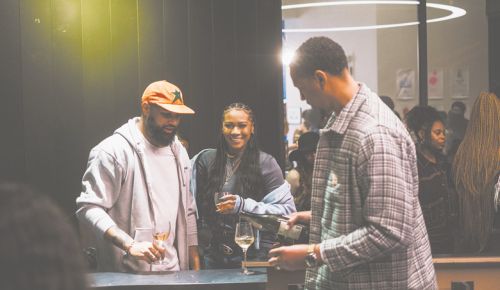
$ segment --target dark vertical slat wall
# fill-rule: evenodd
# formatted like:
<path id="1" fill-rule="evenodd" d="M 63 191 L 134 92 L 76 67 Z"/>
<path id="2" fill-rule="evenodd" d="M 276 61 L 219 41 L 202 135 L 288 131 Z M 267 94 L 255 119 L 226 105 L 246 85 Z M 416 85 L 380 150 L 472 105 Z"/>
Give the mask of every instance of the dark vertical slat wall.
<path id="1" fill-rule="evenodd" d="M 0 179 L 17 179 L 29 183 L 51 195 L 71 214 L 74 209 L 74 200 L 81 189 L 80 181 L 85 168 L 89 150 L 130 118 L 140 114 L 140 94 L 151 81 L 166 79 L 179 85 L 185 94 L 186 101 L 197 113 L 182 120 L 181 134 L 189 140 L 191 156 L 204 148 L 216 146 L 222 108 L 232 102 L 245 102 L 254 108 L 258 119 L 258 130 L 261 147 L 282 162 L 284 154 L 281 142 L 282 129 L 282 75 L 279 54 L 281 46 L 281 1 L 277 0 L 84 0 L 2 0 L 0 5 L 0 95 L 2 102 L 0 106 L 2 139 L 0 143 Z"/>
<path id="2" fill-rule="evenodd" d="M 212 58 L 213 53 L 212 48 L 212 1 L 194 1 L 190 0 L 187 14 L 188 22 L 188 65 L 188 81 L 187 86 L 189 89 L 185 90 L 186 99 L 196 112 L 195 116 L 190 118 L 189 122 L 195 127 L 200 125 L 204 127 L 207 133 L 213 136 L 215 135 L 214 127 L 218 120 L 216 111 L 213 107 L 218 105 L 212 100 L 220 97 L 213 95 L 213 90 L 214 84 L 212 80 L 213 67 Z M 214 143 L 211 138 L 204 140 L 205 134 L 200 134 L 197 132 L 192 132 L 196 134 L 187 136 L 192 144 L 194 151 L 199 151 L 200 145 L 208 147 L 213 147 Z"/>
<path id="3" fill-rule="evenodd" d="M 51 184 L 58 178 L 54 160 L 59 157 L 56 153 L 56 144 L 54 128 L 56 126 L 55 111 L 59 105 L 54 87 L 52 41 L 52 8 L 50 0 L 21 0 L 20 4 L 21 42 L 21 54 L 23 115 L 19 116 L 24 120 L 24 137 L 26 176 L 35 184 L 45 190 L 51 190 Z"/>
<path id="4" fill-rule="evenodd" d="M 116 109 L 116 115 L 118 122 L 122 123 L 133 116 L 137 115 L 140 109 L 139 102 L 139 90 L 138 40 L 138 35 L 137 0 L 110 0 L 110 20 L 111 48 L 114 106 Z"/>
<path id="5" fill-rule="evenodd" d="M 279 83 L 282 84 L 282 79 L 281 48 L 275 45 L 275 37 L 281 37 L 281 19 L 272 16 L 274 12 L 281 9 L 281 3 L 276 1 L 257 0 L 257 21 L 256 26 L 257 44 L 257 65 L 258 75 L 257 80 L 258 86 L 256 102 L 255 107 L 259 109 L 262 119 L 260 130 L 261 141 L 263 150 L 273 152 L 275 156 L 285 156 L 284 138 L 273 133 L 275 132 L 284 132 L 284 113 L 282 109 L 276 109 L 283 106 L 283 92 L 282 88 L 275 85 Z M 266 116 L 271 116 L 275 115 L 276 120 L 272 122 L 267 122 Z M 265 138 L 267 138 L 272 135 L 273 142 L 266 142 Z M 284 146 L 274 146 L 274 142 L 281 142 Z"/>
<path id="6" fill-rule="evenodd" d="M 148 1 L 137 1 L 138 19 L 137 29 L 138 33 L 138 61 L 139 69 L 138 73 L 139 81 L 141 85 L 147 84 L 157 80 L 159 76 L 164 76 L 165 66 L 163 62 L 164 58 L 164 53 L 163 49 L 164 45 L 164 40 L 163 33 L 164 29 L 163 17 L 164 13 L 163 8 L 163 0 L 150 0 Z M 140 94 L 141 94 L 144 88 L 139 88 Z"/>
<path id="7" fill-rule="evenodd" d="M 53 104 L 49 104 L 50 108 L 45 114 L 52 114 L 55 119 L 53 128 L 49 130 L 55 146 L 55 158 L 44 161 L 54 164 L 54 180 L 48 180 L 47 191 L 53 190 L 61 195 L 57 197 L 63 205 L 72 205 L 74 201 L 73 192 L 79 192 L 82 168 L 86 163 L 88 153 L 82 138 L 83 119 L 84 113 L 83 107 L 82 76 L 83 71 L 81 9 L 80 0 L 52 0 L 52 53 L 53 79 L 52 83 L 55 100 Z M 40 169 L 43 173 L 43 162 Z"/>
<path id="8" fill-rule="evenodd" d="M 82 82 L 84 122 L 81 131 L 85 147 L 89 149 L 111 133 L 124 119 L 117 119 L 116 112 L 115 99 L 119 97 L 113 93 L 113 59 L 111 47 L 112 43 L 110 21 L 110 1 L 92 0 L 81 1 L 82 33 L 82 45 L 83 71 Z"/>
<path id="9" fill-rule="evenodd" d="M 0 143 L 0 176 L 10 179 L 20 180 L 24 180 L 26 176 L 25 169 L 24 133 L 23 108 L 22 89 L 21 48 L 20 4 L 18 0 L 2 0 L 0 4 L 0 79 L 0 132 L 2 135 Z"/>

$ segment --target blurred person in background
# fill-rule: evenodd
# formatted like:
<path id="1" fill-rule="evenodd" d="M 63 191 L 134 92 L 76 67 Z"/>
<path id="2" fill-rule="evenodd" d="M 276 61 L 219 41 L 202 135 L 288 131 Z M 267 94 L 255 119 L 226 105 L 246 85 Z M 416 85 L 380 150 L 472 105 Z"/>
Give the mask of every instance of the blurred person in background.
<path id="1" fill-rule="evenodd" d="M 465 118 L 466 107 L 465 103 L 460 101 L 456 101 L 452 103 L 451 108 L 448 113 L 446 121 L 447 138 L 445 146 L 444 151 L 448 157 L 448 161 L 452 164 L 456 151 L 464 137 L 468 124 L 469 120 Z"/>
<path id="2" fill-rule="evenodd" d="M 2 182 L 0 186 L 0 281 L 2 290 L 81 290 L 86 289 L 85 269 L 83 257 L 78 241 L 77 235 L 59 208 L 46 197 L 26 186 Z"/>
<path id="3" fill-rule="evenodd" d="M 486 252 L 500 254 L 500 214 L 495 212 L 495 184 L 499 188 L 500 158 L 500 98 L 493 93 L 483 92 L 478 96 L 473 105 L 468 126 L 463 140 L 458 149 L 452 166 L 453 180 L 458 194 L 459 206 L 459 229 L 461 250 L 474 253 Z"/>
<path id="4" fill-rule="evenodd" d="M 401 118 L 399 114 L 395 109 L 395 105 L 393 100 L 389 96 L 383 95 L 380 96 L 380 97 L 383 102 L 390 108 L 399 119 L 401 119 Z"/>
<path id="5" fill-rule="evenodd" d="M 454 249 L 454 235 L 456 231 L 457 201 L 450 178 L 450 166 L 442 152 L 446 141 L 444 122 L 441 118 L 437 110 L 429 106 L 417 106 L 408 112 L 406 119 L 407 127 L 413 134 L 416 139 L 417 159 L 419 183 L 419 197 L 433 254 L 453 253 Z"/>
<path id="6" fill-rule="evenodd" d="M 217 148 L 203 150 L 192 159 L 193 167 L 193 176 L 196 182 L 192 186 L 192 191 L 196 193 L 196 201 L 199 216 L 198 229 L 204 265 L 206 269 L 240 268 L 242 259 L 242 250 L 234 241 L 235 233 L 235 225 L 239 218 L 238 213 L 243 211 L 260 214 L 273 214 L 286 215 L 296 211 L 289 185 L 284 179 L 281 168 L 272 156 L 259 150 L 255 128 L 256 119 L 253 110 L 243 103 L 234 103 L 223 109 L 220 126 L 221 130 Z M 261 232 L 261 238 L 257 237 L 254 243 L 248 251 L 249 259 L 256 258 L 261 260 L 267 256 L 267 252 L 274 242 L 274 238 Z M 215 194 L 223 191 L 228 193 L 216 207 L 214 200 Z"/>
<path id="7" fill-rule="evenodd" d="M 302 110 L 301 118 L 302 122 L 294 132 L 293 139 L 293 144 L 297 144 L 298 140 L 303 133 L 309 132 L 313 130 L 311 119 L 312 115 L 312 111 L 311 109 L 307 109 L 303 111 Z M 291 148 L 294 149 L 296 148 Z"/>
<path id="8" fill-rule="evenodd" d="M 312 183 L 312 176 L 316 149 L 319 138 L 319 134 L 315 132 L 308 132 L 301 135 L 298 141 L 298 148 L 289 154 L 289 158 L 290 162 L 296 162 L 297 165 L 287 173 L 286 179 L 291 187 L 291 192 L 293 196 L 297 211 L 306 211 L 310 210 Z"/>

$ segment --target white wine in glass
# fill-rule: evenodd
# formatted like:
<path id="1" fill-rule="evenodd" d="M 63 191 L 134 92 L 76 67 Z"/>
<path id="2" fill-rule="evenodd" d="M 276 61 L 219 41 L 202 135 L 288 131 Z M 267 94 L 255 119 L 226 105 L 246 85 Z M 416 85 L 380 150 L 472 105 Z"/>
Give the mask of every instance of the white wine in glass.
<path id="1" fill-rule="evenodd" d="M 161 227 L 155 227 L 154 231 L 153 232 L 153 239 L 155 244 L 160 247 L 165 248 L 165 243 L 168 238 L 170 234 L 170 228 L 171 226 L 169 221 L 165 226 Z M 165 263 L 163 258 L 153 263 L 154 264 L 161 264 Z"/>
<path id="2" fill-rule="evenodd" d="M 242 264 L 242 270 L 244 275 L 254 274 L 250 272 L 246 266 L 247 255 L 247 251 L 250 246 L 254 241 L 254 237 L 252 225 L 248 222 L 244 221 L 239 221 L 236 225 L 235 238 L 235 242 L 241 247 L 244 254 L 244 261 Z"/>

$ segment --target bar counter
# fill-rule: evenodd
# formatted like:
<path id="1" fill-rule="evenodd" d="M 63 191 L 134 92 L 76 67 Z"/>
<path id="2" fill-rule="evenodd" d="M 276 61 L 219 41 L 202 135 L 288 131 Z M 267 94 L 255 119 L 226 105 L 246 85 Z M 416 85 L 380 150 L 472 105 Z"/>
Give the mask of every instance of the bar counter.
<path id="1" fill-rule="evenodd" d="M 254 275 L 245 275 L 241 273 L 241 269 L 207 270 L 195 271 L 163 272 L 146 273 L 142 274 L 122 273 L 109 272 L 95 273 L 88 274 L 91 289 L 106 290 L 104 289 L 124 290 L 153 289 L 157 290 L 162 289 L 174 290 L 197 289 L 221 289 L 225 290 L 234 289 L 240 290 L 261 289 L 265 289 L 267 281 L 267 272 L 265 268 L 254 268 Z"/>
<path id="2" fill-rule="evenodd" d="M 305 271 L 290 272 L 286 271 L 279 271 L 273 268 L 251 268 L 257 274 L 251 275 L 243 275 L 240 269 L 212 270 L 169 272 L 156 274 L 104 273 L 96 273 L 88 274 L 91 282 L 91 288 L 100 290 L 107 289 L 121 290 L 154 289 L 220 289 L 227 290 L 231 289 L 244 290 L 248 289 L 287 290 L 289 284 L 298 284 L 304 281 Z M 500 256 L 476 256 L 464 257 L 442 256 L 433 258 L 439 289 L 443 290 L 450 290 L 452 282 L 472 282 L 475 290 L 487 290 L 500 289 Z"/>

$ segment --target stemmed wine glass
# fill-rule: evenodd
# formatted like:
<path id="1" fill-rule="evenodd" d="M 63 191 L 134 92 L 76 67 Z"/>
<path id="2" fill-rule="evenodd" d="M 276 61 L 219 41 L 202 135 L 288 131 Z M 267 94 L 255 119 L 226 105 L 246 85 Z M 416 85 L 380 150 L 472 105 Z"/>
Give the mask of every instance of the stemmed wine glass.
<path id="1" fill-rule="evenodd" d="M 253 274 L 253 272 L 250 272 L 246 266 L 247 256 L 247 251 L 250 246 L 254 241 L 254 237 L 253 230 L 251 223 L 244 221 L 238 221 L 236 225 L 235 238 L 235 242 L 241 247 L 244 254 L 244 261 L 242 264 L 242 268 L 243 274 L 248 275 Z"/>
<path id="2" fill-rule="evenodd" d="M 153 242 L 158 246 L 165 248 L 165 242 L 168 238 L 170 234 L 171 228 L 170 220 L 169 222 L 168 222 L 162 226 L 155 226 L 153 233 Z M 157 261 L 153 262 L 153 264 L 164 264 L 164 258 L 162 258 Z"/>

